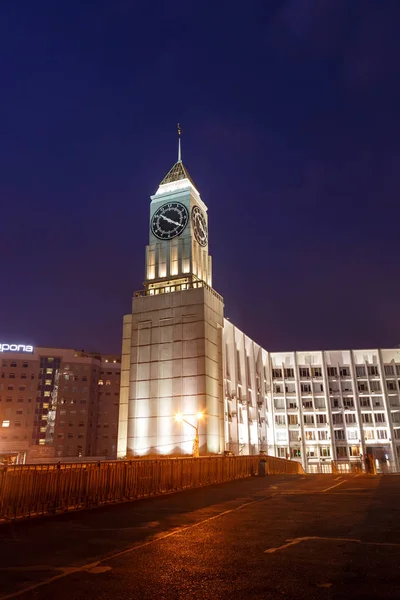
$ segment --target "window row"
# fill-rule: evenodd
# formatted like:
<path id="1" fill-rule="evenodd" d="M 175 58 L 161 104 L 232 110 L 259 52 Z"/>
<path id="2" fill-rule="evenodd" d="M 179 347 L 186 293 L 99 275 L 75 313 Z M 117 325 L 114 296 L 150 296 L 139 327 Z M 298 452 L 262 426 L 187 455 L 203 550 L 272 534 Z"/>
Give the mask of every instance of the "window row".
<path id="1" fill-rule="evenodd" d="M 377 365 L 357 365 L 355 368 L 356 377 L 379 377 L 379 369 Z M 319 378 L 323 376 L 323 371 L 322 367 L 304 367 L 300 366 L 298 370 L 300 378 L 307 378 L 314 377 Z M 343 366 L 337 367 L 327 366 L 327 373 L 328 377 L 351 377 L 351 370 L 350 366 Z M 294 378 L 294 368 L 272 368 L 272 377 L 276 379 L 288 378 L 286 379 Z M 384 372 L 386 376 L 400 375 L 400 364 L 384 365 Z"/>

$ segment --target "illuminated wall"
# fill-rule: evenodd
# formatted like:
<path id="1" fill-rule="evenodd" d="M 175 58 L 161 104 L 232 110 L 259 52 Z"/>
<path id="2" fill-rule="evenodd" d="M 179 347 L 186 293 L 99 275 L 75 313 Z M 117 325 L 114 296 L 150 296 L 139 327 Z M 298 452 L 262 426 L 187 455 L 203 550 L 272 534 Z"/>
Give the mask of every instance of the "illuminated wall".
<path id="1" fill-rule="evenodd" d="M 119 456 L 166 455 L 178 455 L 191 454 L 195 430 L 186 424 L 175 422 L 174 415 L 179 412 L 192 424 L 196 426 L 196 413 L 203 410 L 206 418 L 199 423 L 200 454 L 215 454 L 224 450 L 223 382 L 222 358 L 223 303 L 219 296 L 207 287 L 170 293 L 134 298 L 132 314 L 124 318 L 119 445 Z"/>
<path id="2" fill-rule="evenodd" d="M 332 460 L 346 468 L 360 462 L 366 454 L 372 454 L 378 468 L 400 468 L 400 349 L 268 353 L 239 330 L 229 320 L 224 321 L 224 380 L 226 449 L 244 454 L 265 450 L 268 454 L 300 461 L 309 472 L 318 469 L 330 471 Z"/>

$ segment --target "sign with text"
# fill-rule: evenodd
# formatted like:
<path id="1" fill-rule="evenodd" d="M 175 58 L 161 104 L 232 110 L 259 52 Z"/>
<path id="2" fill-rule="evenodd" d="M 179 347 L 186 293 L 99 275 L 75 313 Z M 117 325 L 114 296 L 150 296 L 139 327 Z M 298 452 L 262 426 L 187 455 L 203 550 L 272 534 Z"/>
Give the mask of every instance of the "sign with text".
<path id="1" fill-rule="evenodd" d="M 0 352 L 16 352 L 33 353 L 34 349 L 32 345 L 16 344 L 14 344 L 0 343 Z"/>

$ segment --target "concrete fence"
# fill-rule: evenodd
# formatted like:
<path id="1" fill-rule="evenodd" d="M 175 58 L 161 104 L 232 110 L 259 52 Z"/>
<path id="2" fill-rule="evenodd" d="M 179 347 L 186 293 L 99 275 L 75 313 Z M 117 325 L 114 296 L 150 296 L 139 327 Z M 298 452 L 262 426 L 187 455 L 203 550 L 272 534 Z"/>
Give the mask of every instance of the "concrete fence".
<path id="1" fill-rule="evenodd" d="M 304 472 L 299 463 L 273 457 L 245 456 L 235 456 L 227 457 L 217 456 L 212 457 L 119 461 L 50 464 L 44 465 L 19 465 L 0 468 L 0 518 L 11 519 L 48 514 L 133 499 L 248 477 L 257 474 L 260 460 L 265 461 L 265 470 L 267 474 L 296 474 Z"/>

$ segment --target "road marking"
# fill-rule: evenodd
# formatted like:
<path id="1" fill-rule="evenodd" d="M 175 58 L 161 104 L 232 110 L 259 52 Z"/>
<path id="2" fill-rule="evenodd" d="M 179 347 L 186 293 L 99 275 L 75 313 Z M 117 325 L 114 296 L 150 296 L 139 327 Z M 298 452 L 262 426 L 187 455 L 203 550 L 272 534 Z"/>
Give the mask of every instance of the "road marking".
<path id="1" fill-rule="evenodd" d="M 330 540 L 352 542 L 357 543 L 361 543 L 361 540 L 357 539 L 347 538 L 325 538 L 314 536 L 303 537 L 296 538 L 287 541 L 289 542 L 278 547 L 268 549 L 263 552 L 265 553 L 272 554 L 280 550 L 283 550 L 291 546 L 293 546 L 305 541 L 316 540 Z"/>
<path id="2" fill-rule="evenodd" d="M 150 540 L 105 557 L 94 562 L 85 565 L 74 567 L 56 567 L 61 573 L 42 581 L 7 595 L 0 596 L 0 600 L 9 600 L 20 596 L 26 593 L 34 590 L 75 573 L 82 572 L 97 573 L 105 571 L 99 569 L 99 565 L 104 562 L 109 561 L 115 558 L 148 546 L 157 542 L 194 528 L 206 523 L 254 504 L 260 503 L 271 498 L 279 494 L 275 493 L 256 500 L 245 503 L 235 508 L 227 510 L 185 527 L 179 527 L 168 533 L 156 535 Z"/>
<path id="3" fill-rule="evenodd" d="M 343 477 L 340 476 L 336 478 L 335 477 L 334 481 L 337 481 L 341 479 Z"/>
<path id="4" fill-rule="evenodd" d="M 268 549 L 264 551 L 264 553 L 271 554 L 306 541 L 327 541 L 355 543 L 366 545 L 382 546 L 399 547 L 400 543 L 374 542 L 363 541 L 359 539 L 353 538 L 338 538 L 328 537 L 310 536 L 305 537 L 301 537 L 287 540 L 287 543 L 282 545 L 278 547 Z"/>
<path id="5" fill-rule="evenodd" d="M 322 490 L 322 492 L 326 492 L 341 485 L 347 481 L 348 480 L 343 480 L 336 484 L 327 488 Z"/>

